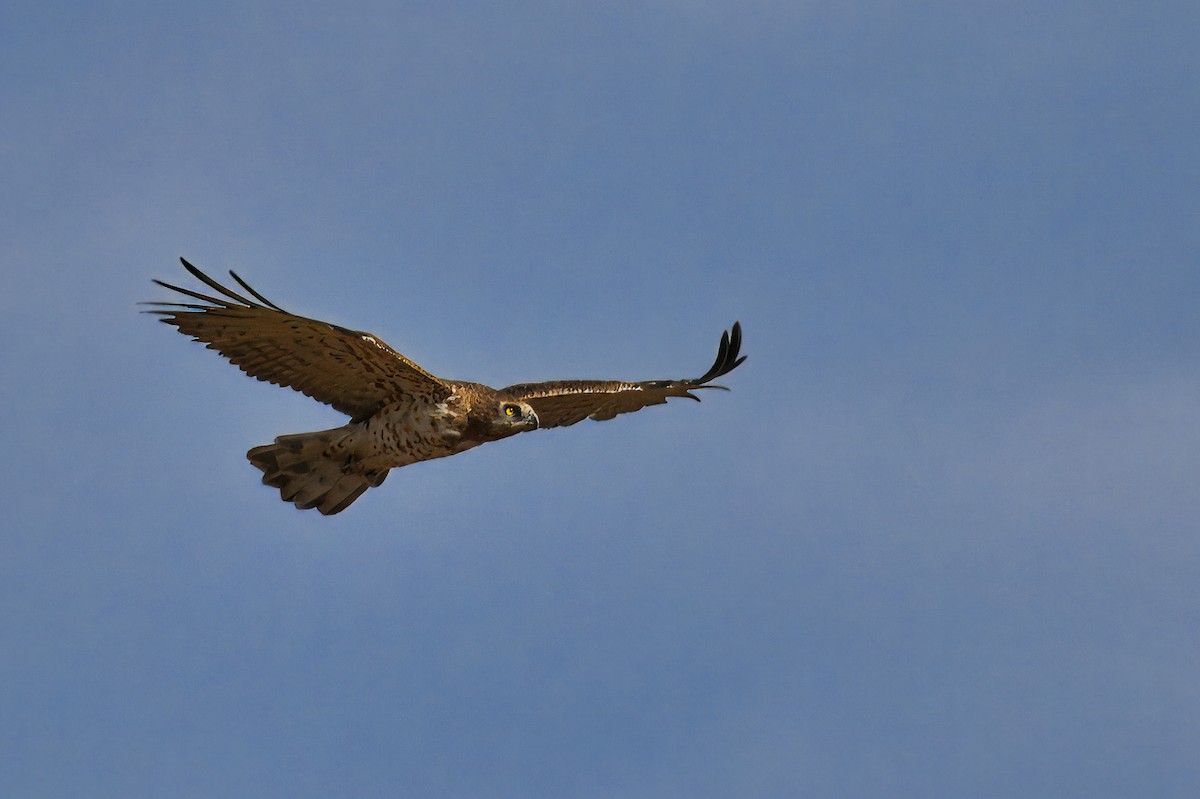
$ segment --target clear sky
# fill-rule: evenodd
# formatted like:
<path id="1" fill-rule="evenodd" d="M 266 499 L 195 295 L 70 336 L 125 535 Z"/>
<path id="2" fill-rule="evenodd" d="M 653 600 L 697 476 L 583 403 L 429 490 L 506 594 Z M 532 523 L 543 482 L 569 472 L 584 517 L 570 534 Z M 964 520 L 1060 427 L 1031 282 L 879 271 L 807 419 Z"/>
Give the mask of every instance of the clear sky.
<path id="1" fill-rule="evenodd" d="M 1200 10 L 1194 2 L 741 2 L 541 3 L 100 2 L 10 2 L 0 29 L 0 431 L 0 795 L 16 797 L 1103 797 L 1200 795 Z M 260 483 L 243 452 L 278 435 L 339 425 L 339 415 L 295 393 L 253 381 L 134 305 L 170 297 L 149 280 L 186 281 L 179 255 L 218 276 L 232 267 L 283 307 L 374 333 L 436 374 L 498 385 L 541 379 L 688 377 L 708 368 L 721 330 L 740 318 L 749 361 L 724 381 L 735 390 L 608 421 L 525 435 L 453 458 L 401 469 L 336 518 L 297 511 Z"/>

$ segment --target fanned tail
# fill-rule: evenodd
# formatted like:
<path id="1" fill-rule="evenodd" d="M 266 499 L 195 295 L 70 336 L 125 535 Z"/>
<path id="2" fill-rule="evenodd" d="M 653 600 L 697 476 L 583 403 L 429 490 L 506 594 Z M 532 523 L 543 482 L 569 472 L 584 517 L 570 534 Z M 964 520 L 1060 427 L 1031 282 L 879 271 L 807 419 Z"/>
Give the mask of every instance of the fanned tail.
<path id="1" fill-rule="evenodd" d="M 387 474 L 387 470 L 370 473 L 349 470 L 355 460 L 341 445 L 348 431 L 344 427 L 324 431 L 280 436 L 271 444 L 253 448 L 246 453 L 250 463 L 263 472 L 262 483 L 279 489 L 282 499 L 304 510 L 315 508 L 325 515 L 335 514 L 345 509 L 369 488 L 381 485 Z"/>

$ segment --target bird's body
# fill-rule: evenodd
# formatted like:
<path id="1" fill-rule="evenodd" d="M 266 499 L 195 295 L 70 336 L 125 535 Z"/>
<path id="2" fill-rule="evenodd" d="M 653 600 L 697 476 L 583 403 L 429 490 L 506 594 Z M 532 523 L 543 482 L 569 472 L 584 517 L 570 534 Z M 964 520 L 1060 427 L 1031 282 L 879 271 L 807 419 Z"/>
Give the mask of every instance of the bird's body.
<path id="1" fill-rule="evenodd" d="M 390 469 L 455 454 L 481 442 L 463 439 L 470 420 L 455 401 L 431 402 L 424 398 L 407 398 L 384 407 L 371 417 L 330 430 L 277 437 L 274 443 L 253 448 L 247 454 L 249 461 L 264 473 L 263 482 L 280 489 L 282 498 L 303 508 L 314 507 L 327 514 L 339 512 L 367 489 L 381 484 Z"/>
<path id="2" fill-rule="evenodd" d="M 162 320 L 224 355 L 252 377 L 296 389 L 351 416 L 349 424 L 331 430 L 280 436 L 271 444 L 252 448 L 246 456 L 263 474 L 263 482 L 279 489 L 283 499 L 303 509 L 315 508 L 325 515 L 341 512 L 367 489 L 382 484 L 390 469 L 459 453 L 482 444 L 541 427 L 567 426 L 586 418 L 602 420 L 681 396 L 698 399 L 691 390 L 720 387 L 708 382 L 740 365 L 740 325 L 723 336 L 716 363 L 702 379 L 631 382 L 582 380 L 519 384 L 497 390 L 481 384 L 437 378 L 369 334 L 290 314 L 268 301 L 231 271 L 231 275 L 254 299 L 237 294 L 183 261 L 189 272 L 225 297 L 216 298 L 155 280 L 159 284 L 205 303 L 157 303 Z"/>

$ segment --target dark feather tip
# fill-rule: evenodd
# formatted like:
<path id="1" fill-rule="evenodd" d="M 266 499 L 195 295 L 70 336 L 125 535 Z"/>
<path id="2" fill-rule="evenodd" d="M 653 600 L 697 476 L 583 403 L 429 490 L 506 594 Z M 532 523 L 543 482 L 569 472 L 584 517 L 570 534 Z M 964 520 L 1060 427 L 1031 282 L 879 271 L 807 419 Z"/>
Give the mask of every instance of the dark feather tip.
<path id="1" fill-rule="evenodd" d="M 739 356 L 742 340 L 742 335 L 740 322 L 735 322 L 730 331 L 723 332 L 719 345 L 717 356 L 710 370 L 701 377 L 691 381 L 697 385 L 702 384 L 729 373 L 745 360 L 745 356 Z"/>
<path id="2" fill-rule="evenodd" d="M 179 303 L 148 303 L 163 306 L 178 307 L 220 315 L 222 310 L 236 308 L 261 308 L 266 307 L 282 313 L 287 313 L 250 286 L 247 282 L 231 270 L 230 274 L 237 283 L 259 302 L 252 300 L 234 291 L 210 277 L 181 256 L 180 262 L 193 277 L 214 290 L 221 296 L 210 296 L 157 279 L 152 279 L 153 282 L 163 287 L 200 301 L 211 303 L 210 306 Z"/>

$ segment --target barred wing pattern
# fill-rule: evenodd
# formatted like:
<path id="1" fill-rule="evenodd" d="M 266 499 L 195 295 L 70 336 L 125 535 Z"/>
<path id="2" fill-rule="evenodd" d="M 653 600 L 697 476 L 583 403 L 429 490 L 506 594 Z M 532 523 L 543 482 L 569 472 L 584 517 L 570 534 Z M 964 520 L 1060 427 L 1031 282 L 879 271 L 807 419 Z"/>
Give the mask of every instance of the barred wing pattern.
<path id="1" fill-rule="evenodd" d="M 253 299 L 241 295 L 215 281 L 182 258 L 182 265 L 195 277 L 224 297 L 210 296 L 160 281 L 153 282 L 206 304 L 154 302 L 159 319 L 217 351 L 249 375 L 263 381 L 289 387 L 358 419 L 368 417 L 385 405 L 404 396 L 425 395 L 441 400 L 451 395 L 452 387 L 406 358 L 374 336 L 287 312 L 262 296 L 231 270 L 230 275 Z"/>
<path id="2" fill-rule="evenodd" d="M 693 379 L 661 380 L 634 382 L 590 380 L 572 380 L 517 384 L 501 390 L 529 404 L 538 415 L 540 428 L 572 425 L 587 418 L 600 421 L 611 419 L 620 414 L 634 412 L 651 405 L 664 404 L 670 397 L 685 397 L 699 401 L 693 391 L 699 389 L 729 389 L 709 382 L 730 372 L 745 360 L 745 356 L 739 357 L 742 337 L 740 323 L 735 322 L 731 330 L 722 334 L 717 357 L 711 369 L 701 377 Z"/>

